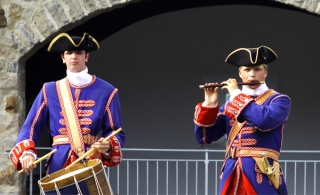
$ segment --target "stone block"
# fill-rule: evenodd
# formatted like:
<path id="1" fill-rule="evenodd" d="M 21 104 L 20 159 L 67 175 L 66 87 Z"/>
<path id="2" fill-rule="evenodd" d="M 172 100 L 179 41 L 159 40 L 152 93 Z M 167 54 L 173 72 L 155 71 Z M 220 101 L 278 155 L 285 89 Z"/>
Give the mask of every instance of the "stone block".
<path id="1" fill-rule="evenodd" d="M 1 89 L 18 90 L 18 78 L 17 76 L 13 76 L 5 75 L 5 74 L 0 77 L 0 91 Z"/>
<path id="2" fill-rule="evenodd" d="M 11 20 L 15 21 L 21 17 L 21 13 L 23 13 L 23 7 L 21 5 L 14 3 L 16 2 L 11 2 L 9 5 L 9 16 L 11 19 Z"/>
<path id="3" fill-rule="evenodd" d="M 5 114 L 0 113 L 1 120 L 0 121 L 0 130 L 3 135 L 3 133 L 12 132 L 18 132 L 19 130 L 20 124 L 19 117 L 16 115 L 9 114 L 7 113 L 3 113 Z"/>
<path id="4" fill-rule="evenodd" d="M 19 103 L 19 99 L 17 95 L 13 95 L 8 97 L 7 98 L 7 99 L 5 107 L 5 111 L 8 113 L 17 113 L 18 111 Z"/>
<path id="5" fill-rule="evenodd" d="M 32 20 L 34 25 L 38 30 L 44 37 L 48 37 L 53 34 L 56 30 L 54 25 L 53 24 L 47 16 L 47 15 L 46 11 L 42 8 L 36 8 L 32 14 L 31 19 Z"/>
<path id="6" fill-rule="evenodd" d="M 64 13 L 66 12 L 63 7 L 59 1 L 49 1 L 45 3 L 45 6 L 48 10 L 55 22 L 58 27 L 61 27 L 69 23 L 70 22 L 66 14 Z"/>
<path id="7" fill-rule="evenodd" d="M 15 27 L 15 35 L 16 33 L 19 37 L 21 42 L 23 43 L 24 47 L 28 48 L 28 49 L 33 47 L 36 43 L 38 43 L 38 39 L 37 38 L 34 33 L 31 26 L 30 25 L 25 23 L 26 22 L 18 22 Z"/>
<path id="8" fill-rule="evenodd" d="M 0 168 L 2 168 L 0 172 L 0 185 L 17 185 L 17 178 L 15 176 L 15 171 L 16 171 L 14 167 L 12 166 L 7 166 L 3 167 Z"/>
<path id="9" fill-rule="evenodd" d="M 0 60 L 0 72 L 3 72 L 5 65 L 5 63 L 4 62 Z"/>
<path id="10" fill-rule="evenodd" d="M 18 73 L 19 69 L 19 65 L 17 61 L 11 61 L 10 63 L 9 61 L 7 68 L 7 72 L 12 73 Z"/>
<path id="11" fill-rule="evenodd" d="M 7 26 L 7 20 L 6 19 L 4 9 L 3 11 L 2 7 L 0 7 L 0 27 L 4 27 Z"/>
<path id="12" fill-rule="evenodd" d="M 72 19 L 73 20 L 80 20 L 85 14 L 80 5 L 78 0 L 60 0 L 63 1 L 66 6 L 67 6 L 68 12 Z"/>

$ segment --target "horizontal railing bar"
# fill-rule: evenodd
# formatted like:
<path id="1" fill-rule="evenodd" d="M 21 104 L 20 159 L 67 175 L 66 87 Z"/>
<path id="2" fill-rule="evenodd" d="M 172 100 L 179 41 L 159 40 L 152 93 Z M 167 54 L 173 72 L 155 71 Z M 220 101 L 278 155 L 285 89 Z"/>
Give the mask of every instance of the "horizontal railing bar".
<path id="1" fill-rule="evenodd" d="M 122 151 L 144 151 L 161 152 L 220 152 L 224 153 L 225 151 L 225 150 L 207 149 L 159 149 L 141 148 L 122 148 Z M 319 153 L 320 155 L 320 150 L 282 150 L 279 152 L 284 153 Z M 50 147 L 37 147 L 37 149 L 46 149 L 50 150 L 52 148 Z"/>
<path id="2" fill-rule="evenodd" d="M 305 162 L 316 163 L 320 163 L 320 160 L 278 160 L 281 162 Z"/>
<path id="3" fill-rule="evenodd" d="M 199 159 L 129 159 L 123 158 L 122 162 L 123 161 L 174 161 L 189 162 L 205 162 L 205 160 L 201 159 L 203 160 Z M 223 158 L 222 160 L 208 160 L 211 162 L 223 162 Z"/>
<path id="4" fill-rule="evenodd" d="M 220 150 L 204 149 L 152 149 L 148 148 L 150 149 L 144 148 L 124 148 L 121 150 L 126 151 L 149 151 L 156 152 L 154 151 L 159 152 L 225 152 L 225 150 Z"/>
<path id="5" fill-rule="evenodd" d="M 123 158 L 122 162 L 123 161 L 146 161 L 150 162 L 155 161 L 172 161 L 177 162 L 175 161 L 188 162 L 208 162 L 206 161 L 213 162 L 223 162 L 223 158 L 222 160 L 209 160 L 193 159 L 131 159 Z M 320 163 L 320 160 L 279 160 L 279 162 L 299 162 Z"/>

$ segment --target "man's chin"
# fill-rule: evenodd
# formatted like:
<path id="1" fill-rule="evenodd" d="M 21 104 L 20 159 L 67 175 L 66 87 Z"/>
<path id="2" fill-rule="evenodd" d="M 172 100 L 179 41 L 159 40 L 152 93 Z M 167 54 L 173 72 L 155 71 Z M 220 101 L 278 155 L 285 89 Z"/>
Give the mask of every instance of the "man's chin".
<path id="1" fill-rule="evenodd" d="M 260 85 L 251 85 L 253 86 L 248 86 L 249 88 L 253 90 L 258 88 Z"/>
<path id="2" fill-rule="evenodd" d="M 69 68 L 69 71 L 74 73 L 81 72 L 81 70 L 74 68 L 76 69 L 71 68 L 70 70 Z"/>

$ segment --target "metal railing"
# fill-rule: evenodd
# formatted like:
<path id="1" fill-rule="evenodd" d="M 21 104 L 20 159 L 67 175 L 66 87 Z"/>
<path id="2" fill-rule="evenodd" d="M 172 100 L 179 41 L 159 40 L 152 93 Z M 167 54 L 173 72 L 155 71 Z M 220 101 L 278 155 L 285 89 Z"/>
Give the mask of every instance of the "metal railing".
<path id="1" fill-rule="evenodd" d="M 219 178 L 220 169 L 222 165 L 224 156 L 224 150 L 201 149 L 151 149 L 129 148 L 123 148 L 123 154 L 124 158 L 121 164 L 114 167 L 106 168 L 109 181 L 114 193 L 120 195 L 134 194 L 141 195 L 145 194 L 148 195 L 171 195 L 186 194 L 199 195 L 218 194 L 220 181 Z M 281 155 L 280 164 L 283 170 L 289 194 L 297 195 L 302 194 L 306 195 L 311 194 L 315 195 L 320 193 L 320 185 L 317 185 L 320 174 L 320 151 L 310 151 L 282 150 Z M 43 163 L 40 163 L 37 168 L 30 174 L 29 181 L 29 194 L 37 194 L 38 186 L 33 187 L 34 179 L 41 179 L 44 173 Z M 49 151 L 50 148 L 39 148 L 37 149 Z"/>

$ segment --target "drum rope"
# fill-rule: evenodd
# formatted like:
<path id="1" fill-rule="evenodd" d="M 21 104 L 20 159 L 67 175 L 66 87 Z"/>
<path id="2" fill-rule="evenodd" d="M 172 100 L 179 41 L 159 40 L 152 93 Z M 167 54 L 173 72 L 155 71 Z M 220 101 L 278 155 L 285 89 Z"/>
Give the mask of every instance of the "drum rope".
<path id="1" fill-rule="evenodd" d="M 57 195 L 61 195 L 61 194 L 57 185 L 55 181 L 54 183 L 55 184 L 55 188 Z"/>
<path id="2" fill-rule="evenodd" d="M 93 167 L 91 167 L 92 171 L 96 184 L 98 188 L 98 191 L 99 195 L 103 195 L 103 191 L 102 190 L 99 182 L 95 172 L 94 171 Z"/>
<path id="3" fill-rule="evenodd" d="M 81 191 L 80 185 L 79 187 L 76 177 L 74 176 L 76 175 L 73 175 L 75 184 L 78 191 L 78 195 L 83 195 Z"/>
<path id="4" fill-rule="evenodd" d="M 45 195 L 45 193 L 42 186 L 41 185 L 40 190 L 41 195 Z"/>

